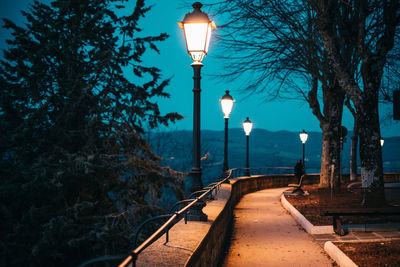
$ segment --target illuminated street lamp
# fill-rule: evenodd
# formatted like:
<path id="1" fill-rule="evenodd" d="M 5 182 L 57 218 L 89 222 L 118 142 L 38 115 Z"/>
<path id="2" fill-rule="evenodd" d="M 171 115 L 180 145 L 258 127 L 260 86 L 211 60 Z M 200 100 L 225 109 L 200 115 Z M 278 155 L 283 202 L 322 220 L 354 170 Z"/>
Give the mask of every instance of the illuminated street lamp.
<path id="1" fill-rule="evenodd" d="M 382 148 L 384 144 L 384 139 L 382 138 L 380 138 L 380 144 Z"/>
<path id="2" fill-rule="evenodd" d="M 209 19 L 208 15 L 200 10 L 203 4 L 197 2 L 192 5 L 194 9 L 191 13 L 186 14 L 182 22 L 178 22 L 179 26 L 183 29 L 184 33 L 187 50 L 194 62 L 190 65 L 193 67 L 194 73 L 193 79 L 194 81 L 194 86 L 193 93 L 194 91 L 193 132 L 193 166 L 190 171 L 191 183 L 189 186 L 189 191 L 192 192 L 196 191 L 202 188 L 202 182 L 201 177 L 202 173 L 200 163 L 200 96 L 201 88 L 200 90 L 201 68 L 204 64 L 200 63 L 207 54 L 208 49 L 211 36 L 212 30 L 216 28 L 215 23 Z"/>
<path id="3" fill-rule="evenodd" d="M 201 2 L 196 2 L 192 5 L 194 9 L 193 12 L 186 14 L 182 22 L 178 22 L 179 26 L 182 28 L 184 32 L 187 50 L 189 54 L 192 58 L 195 64 L 199 64 L 207 54 L 211 37 L 212 30 L 217 28 L 216 27 L 215 23 L 209 19 L 208 15 L 200 10 L 202 6 Z"/>
<path id="4" fill-rule="evenodd" d="M 308 133 L 303 129 L 303 131 L 299 134 L 301 142 L 302 142 L 303 146 L 303 154 L 302 156 L 304 170 L 305 168 L 305 144 L 307 141 L 308 137 Z"/>
<path id="5" fill-rule="evenodd" d="M 225 173 L 228 169 L 228 124 L 229 116 L 232 110 L 233 104 L 234 100 L 235 101 L 229 93 L 229 91 L 226 91 L 226 94 L 220 99 L 223 115 L 224 113 L 225 125 L 225 130 L 224 149 L 224 156 L 223 169 L 223 173 Z"/>
<path id="6" fill-rule="evenodd" d="M 250 176 L 249 163 L 249 136 L 251 132 L 253 124 L 249 119 L 248 116 L 245 121 L 243 123 L 243 128 L 245 132 L 246 136 L 246 176 Z"/>

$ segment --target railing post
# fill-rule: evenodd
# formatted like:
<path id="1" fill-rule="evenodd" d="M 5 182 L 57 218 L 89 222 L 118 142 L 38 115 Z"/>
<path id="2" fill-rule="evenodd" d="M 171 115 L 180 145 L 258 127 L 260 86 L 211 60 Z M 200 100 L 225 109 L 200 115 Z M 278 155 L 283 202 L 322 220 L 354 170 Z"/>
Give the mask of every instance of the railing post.
<path id="1" fill-rule="evenodd" d="M 136 267 L 136 263 L 137 257 L 138 255 L 135 253 L 133 253 L 131 254 L 132 258 L 131 263 L 127 266 L 131 267 Z"/>

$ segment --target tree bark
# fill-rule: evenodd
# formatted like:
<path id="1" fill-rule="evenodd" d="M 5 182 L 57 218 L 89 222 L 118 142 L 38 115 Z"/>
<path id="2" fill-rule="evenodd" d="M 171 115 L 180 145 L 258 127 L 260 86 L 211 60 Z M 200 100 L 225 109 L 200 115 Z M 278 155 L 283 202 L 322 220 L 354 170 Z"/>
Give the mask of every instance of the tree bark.
<path id="1" fill-rule="evenodd" d="M 357 164 L 358 144 L 358 140 L 359 132 L 357 118 L 357 114 L 354 108 L 351 106 L 349 97 L 347 98 L 345 102 L 346 107 L 347 107 L 352 114 L 354 122 L 353 123 L 353 136 L 351 137 L 351 141 L 350 162 L 350 181 L 356 181 L 358 177 L 357 176 Z"/>
<path id="2" fill-rule="evenodd" d="M 358 108 L 357 124 L 359 128 L 361 169 L 362 183 L 362 187 L 379 188 L 383 187 L 383 177 L 382 156 L 380 142 L 380 127 L 378 107 L 378 100 L 379 84 L 377 89 L 373 87 L 378 86 L 370 83 L 368 84 L 373 88 L 367 87 L 364 88 L 363 105 Z M 367 75 L 371 77 L 375 76 L 378 74 L 369 72 Z"/>
<path id="3" fill-rule="evenodd" d="M 340 172 L 341 168 L 340 159 L 340 139 L 340 134 L 336 129 L 339 127 L 332 127 L 332 123 L 326 123 L 323 127 L 326 129 L 322 131 L 323 135 L 322 146 L 321 165 L 320 182 L 319 187 L 324 188 L 335 188 L 340 186 Z"/>
<path id="4" fill-rule="evenodd" d="M 341 174 L 341 148 L 340 144 L 342 115 L 343 111 L 344 93 L 339 86 L 334 85 L 324 91 L 324 105 L 325 123 L 321 124 L 321 128 L 323 133 L 323 138 L 321 162 L 321 168 L 320 187 L 336 188 L 340 186 Z"/>
<path id="5" fill-rule="evenodd" d="M 323 97 L 324 105 L 323 109 L 324 115 L 322 115 L 316 93 L 317 87 L 317 82 L 315 78 L 313 82 L 313 87 L 308 96 L 308 100 L 314 114 L 320 122 L 320 127 L 322 131 L 323 138 L 322 143 L 321 161 L 320 182 L 319 187 L 324 188 L 335 188 L 340 186 L 341 167 L 340 152 L 340 135 L 344 98 L 344 92 L 338 85 L 334 83 L 330 86 L 324 86 L 323 91 Z"/>
<path id="6" fill-rule="evenodd" d="M 356 109 L 358 116 L 357 116 L 359 131 L 361 171 L 362 183 L 362 187 L 383 187 L 382 157 L 380 143 L 380 129 L 378 107 L 378 96 L 380 81 L 382 74 L 382 62 L 385 58 L 378 59 L 370 54 L 364 57 L 361 69 L 361 73 L 363 80 L 364 91 L 362 91 L 350 73 L 347 72 L 346 64 L 341 57 L 336 45 L 334 34 L 328 30 L 329 26 L 320 30 L 320 34 L 324 41 L 325 47 L 329 54 L 331 60 L 331 64 L 335 72 L 340 85 L 351 99 Z"/>
<path id="7" fill-rule="evenodd" d="M 351 143 L 350 162 L 350 181 L 356 181 L 357 179 L 357 166 L 358 138 L 358 126 L 356 118 L 354 120 L 353 131 L 353 135 L 351 138 Z"/>

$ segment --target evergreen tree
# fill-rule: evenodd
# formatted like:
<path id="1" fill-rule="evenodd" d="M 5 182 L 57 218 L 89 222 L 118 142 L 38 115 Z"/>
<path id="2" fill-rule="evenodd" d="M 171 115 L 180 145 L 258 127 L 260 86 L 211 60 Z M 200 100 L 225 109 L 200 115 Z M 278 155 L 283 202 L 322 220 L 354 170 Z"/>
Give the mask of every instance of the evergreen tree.
<path id="1" fill-rule="evenodd" d="M 170 97 L 163 91 L 170 81 L 161 79 L 160 70 L 154 67 L 145 66 L 141 59 L 147 48 L 159 52 L 155 44 L 168 38 L 167 34 L 142 37 L 138 21 L 151 9 L 145 6 L 144 0 L 137 0 L 135 5 L 122 0 L 55 0 L 49 5 L 35 1 L 24 15 L 27 21 L 24 27 L 18 26 L 11 21 L 4 19 L 4 27 L 13 33 L 0 64 L 0 177 L 0 212 L 2 220 L 0 243 L 0 266 L 24 265 L 37 266 L 67 266 L 74 265 L 93 257 L 126 252 L 132 248 L 132 231 L 141 220 L 158 212 L 158 208 L 149 206 L 145 200 L 150 188 L 160 197 L 164 187 L 172 188 L 178 195 L 182 186 L 181 176 L 159 165 L 160 158 L 151 151 L 143 136 L 144 125 L 154 128 L 161 124 L 166 125 L 182 117 L 174 112 L 162 116 L 153 97 Z M 127 16 L 125 10 L 133 6 L 133 11 Z"/>

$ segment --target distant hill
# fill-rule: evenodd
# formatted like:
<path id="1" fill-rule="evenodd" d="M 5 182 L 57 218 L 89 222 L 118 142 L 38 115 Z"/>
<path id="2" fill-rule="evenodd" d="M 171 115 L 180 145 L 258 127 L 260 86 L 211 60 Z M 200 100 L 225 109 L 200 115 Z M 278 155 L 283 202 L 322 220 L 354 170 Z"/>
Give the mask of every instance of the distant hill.
<path id="1" fill-rule="evenodd" d="M 283 131 L 273 132 L 262 129 L 255 129 L 251 132 L 249 146 L 250 167 L 293 167 L 298 159 L 302 158 L 302 144 L 299 138 L 299 133 L 295 132 Z M 164 158 L 164 164 L 169 166 L 177 170 L 186 172 L 189 171 L 192 165 L 192 131 L 172 131 L 170 132 L 160 132 L 151 134 L 149 140 L 154 151 Z M 204 181 L 212 180 L 222 172 L 222 168 L 224 147 L 224 131 L 219 131 L 203 130 L 201 133 L 201 138 L 202 156 L 208 152 L 210 156 L 202 162 L 203 174 Z M 229 168 L 236 168 L 245 167 L 246 140 L 243 129 L 237 128 L 233 128 L 228 131 L 229 140 L 228 147 L 228 158 Z M 305 147 L 306 167 L 308 172 L 319 172 L 321 155 L 322 134 L 318 132 L 309 132 L 309 136 Z M 389 170 L 394 168 L 400 170 L 400 137 L 393 137 L 385 139 L 383 148 L 383 153 L 384 169 Z M 349 171 L 350 145 L 352 132 L 349 132 L 342 153 L 342 162 L 343 172 L 348 173 Z"/>

